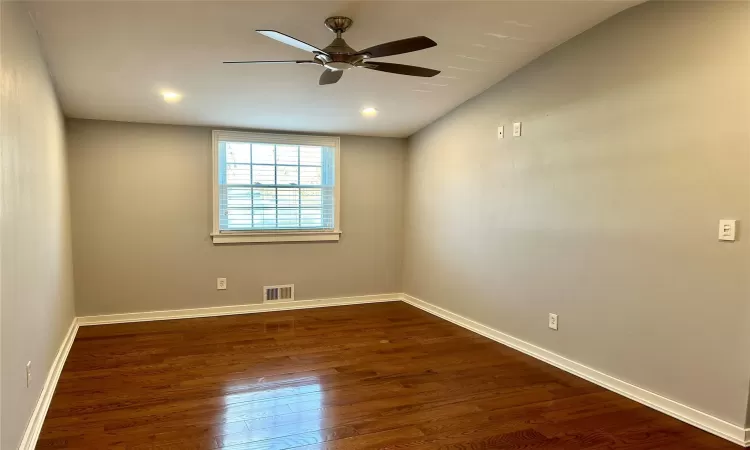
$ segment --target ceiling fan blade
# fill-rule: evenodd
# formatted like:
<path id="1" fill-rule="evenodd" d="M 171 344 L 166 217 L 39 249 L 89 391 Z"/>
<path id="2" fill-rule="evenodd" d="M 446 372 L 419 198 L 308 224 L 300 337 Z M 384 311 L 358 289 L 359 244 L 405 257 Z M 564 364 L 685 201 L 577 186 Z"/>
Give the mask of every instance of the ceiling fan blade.
<path id="1" fill-rule="evenodd" d="M 259 33 L 265 36 L 273 39 L 288 45 L 298 48 L 304 51 L 321 53 L 326 54 L 322 50 L 295 38 L 280 32 L 273 30 L 255 30 Z"/>
<path id="2" fill-rule="evenodd" d="M 359 66 L 369 69 L 391 73 L 405 75 L 423 77 L 433 77 L 441 72 L 438 70 L 415 66 L 382 62 L 369 61 Z"/>
<path id="3" fill-rule="evenodd" d="M 359 55 L 369 54 L 371 58 L 377 58 L 407 53 L 434 47 L 438 44 L 425 36 L 419 36 L 377 45 L 358 52 Z"/>
<path id="4" fill-rule="evenodd" d="M 339 81 L 343 74 L 343 70 L 338 70 L 334 71 L 327 68 L 322 74 L 319 80 L 319 85 L 324 85 L 333 84 Z"/>
<path id="5" fill-rule="evenodd" d="M 288 64 L 321 64 L 317 62 L 312 60 L 259 60 L 257 61 L 224 61 L 223 64 Z"/>

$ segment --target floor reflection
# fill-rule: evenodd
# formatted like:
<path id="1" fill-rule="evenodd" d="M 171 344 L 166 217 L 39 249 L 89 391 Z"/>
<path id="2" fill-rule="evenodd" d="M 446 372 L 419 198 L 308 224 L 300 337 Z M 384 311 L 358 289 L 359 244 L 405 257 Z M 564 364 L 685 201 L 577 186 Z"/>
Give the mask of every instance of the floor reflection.
<path id="1" fill-rule="evenodd" d="M 224 396 L 223 424 L 225 422 L 225 433 L 217 438 L 219 446 L 225 446 L 279 439 L 302 441 L 303 444 L 314 444 L 322 441 L 322 431 L 325 427 L 323 413 L 323 392 L 318 378 L 310 376 L 282 380 L 268 381 L 264 378 L 227 385 Z M 244 422 L 245 427 L 241 432 L 237 432 L 237 422 Z M 285 448 L 273 444 L 272 448 Z M 268 441 L 264 444 L 272 446 Z"/>

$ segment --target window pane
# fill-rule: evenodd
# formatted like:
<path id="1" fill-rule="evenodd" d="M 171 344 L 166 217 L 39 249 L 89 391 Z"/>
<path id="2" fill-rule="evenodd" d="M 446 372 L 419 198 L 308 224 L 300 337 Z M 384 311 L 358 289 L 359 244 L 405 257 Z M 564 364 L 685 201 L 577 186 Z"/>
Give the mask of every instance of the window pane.
<path id="1" fill-rule="evenodd" d="M 321 167 L 300 167 L 300 185 L 322 185 Z"/>
<path id="2" fill-rule="evenodd" d="M 322 203 L 321 188 L 308 188 L 301 190 L 301 205 L 308 207 L 321 207 Z"/>
<path id="3" fill-rule="evenodd" d="M 276 228 L 276 208 L 254 208 L 253 221 L 254 227 L 267 229 L 268 228 Z"/>
<path id="4" fill-rule="evenodd" d="M 308 165 L 321 166 L 321 147 L 300 146 L 300 165 Z"/>
<path id="5" fill-rule="evenodd" d="M 296 166 L 276 166 L 277 179 L 276 184 L 281 185 L 298 185 L 299 168 Z"/>
<path id="6" fill-rule="evenodd" d="M 295 208 L 296 209 L 278 209 L 278 224 L 279 228 L 294 228 L 299 227 L 299 218 L 300 214 L 299 210 Z"/>
<path id="7" fill-rule="evenodd" d="M 251 214 L 249 210 L 227 210 L 227 221 L 229 229 L 243 229 L 248 227 L 252 225 Z"/>
<path id="8" fill-rule="evenodd" d="M 229 208 L 246 208 L 252 206 L 252 194 L 251 189 L 231 188 L 227 188 L 226 195 L 226 206 Z"/>
<path id="9" fill-rule="evenodd" d="M 252 179 L 254 185 L 262 184 L 268 184 L 270 185 L 275 184 L 275 166 L 271 165 L 266 166 L 264 165 L 258 165 L 252 164 Z"/>
<path id="10" fill-rule="evenodd" d="M 253 164 L 275 164 L 274 145 L 266 144 L 252 144 L 252 160 Z"/>
<path id="11" fill-rule="evenodd" d="M 276 164 L 294 165 L 298 164 L 298 146 L 291 146 L 278 145 L 276 148 Z"/>
<path id="12" fill-rule="evenodd" d="M 253 206 L 257 208 L 260 207 L 276 207 L 276 188 L 253 188 Z"/>
<path id="13" fill-rule="evenodd" d="M 226 163 L 241 163 L 250 164 L 250 149 L 251 145 L 250 143 L 234 142 L 226 142 Z"/>
<path id="14" fill-rule="evenodd" d="M 250 165 L 244 164 L 226 164 L 226 182 L 228 185 L 235 184 L 250 184 Z"/>
<path id="15" fill-rule="evenodd" d="M 314 227 L 322 227 L 322 220 L 321 209 L 306 208 L 301 210 L 301 226 Z"/>
<path id="16" fill-rule="evenodd" d="M 299 190 L 295 188 L 294 189 L 284 188 L 278 188 L 277 192 L 278 200 L 278 206 L 283 207 L 298 207 L 300 202 Z"/>

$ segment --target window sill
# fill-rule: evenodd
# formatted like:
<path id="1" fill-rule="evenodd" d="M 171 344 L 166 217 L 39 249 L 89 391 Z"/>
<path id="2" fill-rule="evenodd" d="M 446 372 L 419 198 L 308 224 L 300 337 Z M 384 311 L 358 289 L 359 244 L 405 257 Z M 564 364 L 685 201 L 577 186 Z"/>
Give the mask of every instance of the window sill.
<path id="1" fill-rule="evenodd" d="M 213 244 L 261 243 L 298 242 L 336 242 L 340 240 L 341 231 L 291 231 L 289 232 L 243 232 L 211 233 Z"/>

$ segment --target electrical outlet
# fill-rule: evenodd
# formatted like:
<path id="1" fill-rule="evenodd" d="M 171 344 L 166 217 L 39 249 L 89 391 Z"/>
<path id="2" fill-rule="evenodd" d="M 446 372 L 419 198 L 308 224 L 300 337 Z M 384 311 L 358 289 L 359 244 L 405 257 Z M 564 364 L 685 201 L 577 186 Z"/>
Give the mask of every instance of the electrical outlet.
<path id="1" fill-rule="evenodd" d="M 226 290 L 227 288 L 227 279 L 225 278 L 217 278 L 217 290 Z"/>
<path id="2" fill-rule="evenodd" d="M 556 314 L 550 313 L 549 316 L 549 320 L 548 324 L 549 328 L 554 330 L 558 330 L 558 315 Z"/>
<path id="3" fill-rule="evenodd" d="M 513 124 L 513 136 L 516 137 L 520 137 L 522 134 L 521 122 L 516 122 L 514 123 Z"/>
<path id="4" fill-rule="evenodd" d="M 497 129 L 497 139 L 503 139 L 504 137 L 504 126 L 499 126 Z"/>
<path id="5" fill-rule="evenodd" d="M 32 377 L 31 368 L 31 361 L 28 361 L 26 365 L 26 386 L 27 388 L 30 387 Z"/>

